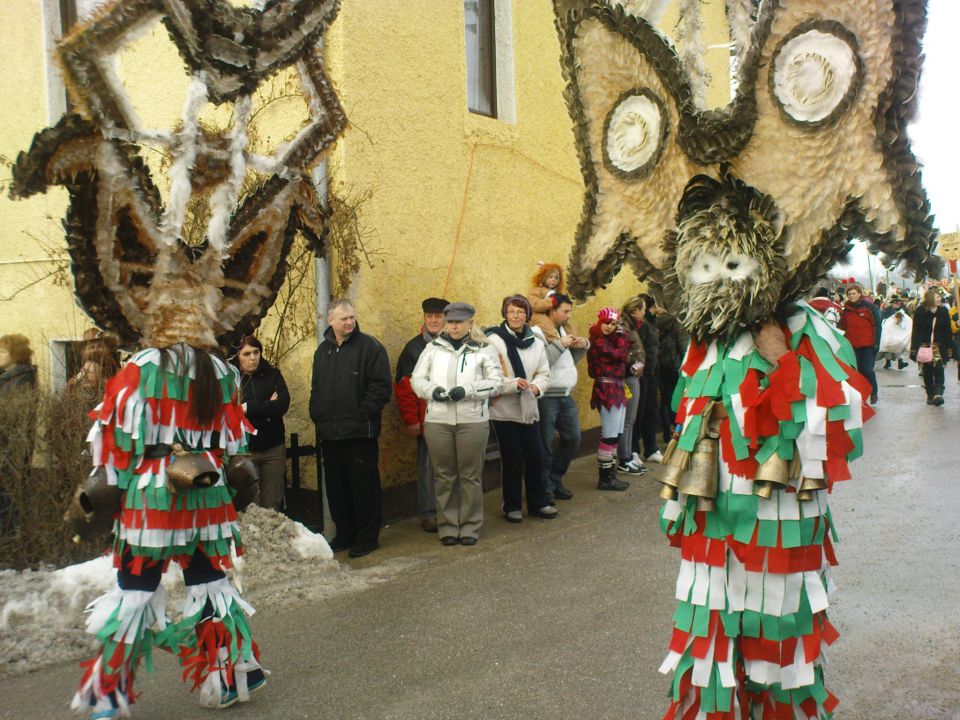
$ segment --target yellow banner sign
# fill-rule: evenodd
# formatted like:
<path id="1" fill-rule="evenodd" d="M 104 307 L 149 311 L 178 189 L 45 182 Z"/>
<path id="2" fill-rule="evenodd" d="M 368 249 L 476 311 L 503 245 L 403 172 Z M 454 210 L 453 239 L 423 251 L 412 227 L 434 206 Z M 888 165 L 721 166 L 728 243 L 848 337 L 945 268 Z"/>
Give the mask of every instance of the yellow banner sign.
<path id="1" fill-rule="evenodd" d="M 949 260 L 956 260 L 960 259 L 960 231 L 953 231 L 955 232 L 941 234 L 938 239 L 938 254 L 942 257 Z"/>

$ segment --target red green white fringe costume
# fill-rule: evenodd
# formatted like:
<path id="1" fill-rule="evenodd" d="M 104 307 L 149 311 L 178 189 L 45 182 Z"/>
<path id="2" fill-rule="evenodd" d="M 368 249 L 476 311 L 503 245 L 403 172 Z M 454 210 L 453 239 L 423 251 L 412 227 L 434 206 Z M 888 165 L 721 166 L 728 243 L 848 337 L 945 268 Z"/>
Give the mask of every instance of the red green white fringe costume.
<path id="1" fill-rule="evenodd" d="M 672 701 L 664 720 L 770 720 L 810 718 L 829 720 L 838 701 L 823 685 L 824 648 L 839 636 L 827 617 L 828 597 L 833 589 L 828 569 L 837 562 L 832 544 L 838 540 L 826 500 L 835 483 L 850 479 L 848 462 L 862 454 L 861 424 L 874 413 L 864 402 L 871 386 L 857 373 L 855 355 L 846 340 L 806 304 L 800 304 L 784 328 L 790 350 L 773 366 L 759 354 L 748 331 L 731 343 L 690 344 L 674 398 L 681 428 L 678 449 L 693 451 L 708 400 L 720 398 L 729 416 L 721 421 L 718 495 L 714 511 L 697 511 L 697 498 L 682 494 L 662 506 L 661 527 L 682 557 L 676 588 L 677 606 L 672 642 L 660 672 L 673 671 Z M 826 479 L 828 490 L 815 491 L 812 500 L 797 501 L 795 482 L 765 499 L 754 494 L 753 481 L 758 465 L 775 453 L 787 461 L 798 451 L 804 477 Z"/>
<path id="2" fill-rule="evenodd" d="M 188 364 L 185 373 L 173 366 L 162 371 L 160 350 L 149 349 L 139 352 L 108 382 L 102 403 L 93 411 L 94 424 L 88 438 L 94 463 L 105 467 L 109 482 L 123 490 L 121 510 L 114 527 L 113 560 L 119 570 L 124 557 L 135 575 L 152 563 L 160 563 L 164 572 L 172 560 L 185 567 L 199 548 L 215 570 L 232 568 L 231 549 L 243 554 L 232 497 L 223 475 L 224 458 L 246 451 L 246 433 L 252 429 L 238 402 L 239 377 L 236 369 L 211 355 L 222 396 L 222 410 L 210 427 L 200 427 L 192 419 L 194 353 L 188 345 L 177 346 Z M 127 716 L 133 699 L 134 676 L 141 657 L 152 671 L 151 651 L 155 646 L 175 653 L 194 687 L 201 686 L 201 704 L 217 705 L 223 685 L 236 684 L 240 698 L 246 700 L 245 673 L 259 667 L 257 648 L 251 637 L 248 616 L 254 612 L 226 577 L 211 582 L 188 586 L 181 621 L 172 624 L 166 616 L 163 585 L 152 592 L 115 588 L 88 605 L 87 630 L 102 643 L 99 654 L 82 665 L 86 669 L 71 707 L 82 711 L 113 696 L 119 716 Z M 146 446 L 178 443 L 205 453 L 221 471 L 219 480 L 209 488 L 172 491 L 165 470 L 174 457 L 144 458 Z"/>

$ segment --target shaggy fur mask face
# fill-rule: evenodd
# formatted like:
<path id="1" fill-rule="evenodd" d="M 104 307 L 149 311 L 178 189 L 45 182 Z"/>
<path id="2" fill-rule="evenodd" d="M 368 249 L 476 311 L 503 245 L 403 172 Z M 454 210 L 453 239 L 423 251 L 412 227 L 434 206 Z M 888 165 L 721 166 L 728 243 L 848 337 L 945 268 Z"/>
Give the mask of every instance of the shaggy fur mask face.
<path id="1" fill-rule="evenodd" d="M 679 322 L 698 341 L 718 339 L 730 340 L 743 330 L 759 322 L 772 318 L 778 304 L 786 275 L 786 265 L 779 213 L 772 199 L 725 172 L 720 181 L 703 175 L 695 176 L 686 187 L 678 210 L 676 231 L 668 236 L 665 249 L 670 259 L 664 279 L 664 294 L 668 306 L 676 312 Z"/>

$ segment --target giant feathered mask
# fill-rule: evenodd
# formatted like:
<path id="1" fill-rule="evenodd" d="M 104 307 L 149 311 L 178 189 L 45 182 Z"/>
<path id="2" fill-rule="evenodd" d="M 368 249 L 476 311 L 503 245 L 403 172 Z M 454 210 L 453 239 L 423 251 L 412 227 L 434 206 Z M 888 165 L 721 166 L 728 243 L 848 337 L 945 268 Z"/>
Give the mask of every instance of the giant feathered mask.
<path id="1" fill-rule="evenodd" d="M 320 249 L 325 213 L 314 191 L 309 171 L 346 125 L 346 118 L 323 69 L 318 42 L 338 11 L 339 0 L 267 0 L 260 9 L 235 8 L 225 0 L 118 0 L 64 38 L 58 47 L 70 95 L 83 113 L 67 115 L 56 126 L 38 133 L 29 152 L 20 154 L 15 165 L 12 195 L 26 197 L 54 184 L 66 186 L 71 202 L 64 222 L 79 301 L 99 326 L 115 332 L 128 347 L 139 343 L 160 347 L 183 341 L 202 347 L 229 344 L 256 327 L 275 299 L 286 272 L 286 258 L 296 231 L 301 231 Z M 138 31 L 158 19 L 165 25 L 190 77 L 180 123 L 171 130 L 145 128 L 113 67 L 112 58 Z M 306 99 L 310 117 L 289 141 L 270 153 L 259 154 L 250 147 L 248 131 L 254 106 L 252 95 L 260 84 L 293 64 L 298 70 L 300 91 Z M 169 156 L 169 192 L 165 203 L 139 153 L 145 148 L 161 146 Z M 232 123 L 224 130 L 209 129 L 199 119 L 206 104 L 232 105 Z M 185 228 L 190 203 L 203 199 L 189 231 Z"/>
<path id="2" fill-rule="evenodd" d="M 848 252 L 851 239 L 861 238 L 890 265 L 901 263 L 919 277 L 939 270 L 940 262 L 931 252 L 936 236 L 917 161 L 907 145 L 906 126 L 914 108 L 920 65 L 919 40 L 925 24 L 925 5 L 919 0 L 765 0 L 760 6 L 738 74 L 736 96 L 726 108 L 710 111 L 697 109 L 687 73 L 670 44 L 645 19 L 631 15 L 617 2 L 580 3 L 575 0 L 554 0 L 562 42 L 566 92 L 587 191 L 584 209 L 571 257 L 568 281 L 572 292 L 582 298 L 609 282 L 625 261 L 662 290 L 668 303 L 691 334 L 700 340 L 728 335 L 770 317 L 809 288 Z"/>

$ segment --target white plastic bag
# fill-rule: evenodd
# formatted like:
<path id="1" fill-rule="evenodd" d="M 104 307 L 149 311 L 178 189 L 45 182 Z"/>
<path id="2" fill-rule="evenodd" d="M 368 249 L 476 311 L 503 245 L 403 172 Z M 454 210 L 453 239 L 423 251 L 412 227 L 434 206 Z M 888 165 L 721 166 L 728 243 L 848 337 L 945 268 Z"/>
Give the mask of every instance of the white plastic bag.
<path id="1" fill-rule="evenodd" d="M 912 331 L 912 319 L 903 312 L 897 312 L 882 322 L 881 339 L 879 351 L 896 354 L 908 352 Z"/>

